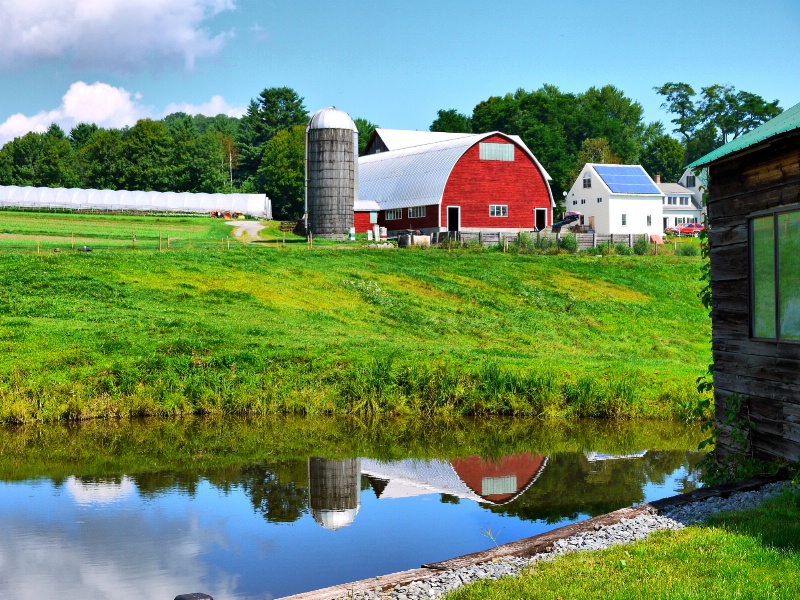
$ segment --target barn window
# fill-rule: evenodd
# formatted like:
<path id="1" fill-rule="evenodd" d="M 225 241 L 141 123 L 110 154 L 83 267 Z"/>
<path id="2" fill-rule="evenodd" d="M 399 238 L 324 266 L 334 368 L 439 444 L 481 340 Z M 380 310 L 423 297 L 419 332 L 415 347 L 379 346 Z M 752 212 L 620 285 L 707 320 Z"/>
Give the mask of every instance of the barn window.
<path id="1" fill-rule="evenodd" d="M 591 174 L 587 172 L 584 176 L 583 181 L 583 188 L 591 188 Z"/>
<path id="2" fill-rule="evenodd" d="M 751 219 L 750 224 L 751 268 L 751 328 L 753 337 L 800 341 L 800 210 L 794 210 Z"/>
<path id="3" fill-rule="evenodd" d="M 508 217 L 508 205 L 489 205 L 489 213 L 490 217 Z"/>
<path id="4" fill-rule="evenodd" d="M 408 218 L 422 218 L 426 216 L 426 209 L 425 205 L 420 207 L 410 207 L 408 210 Z"/>
<path id="5" fill-rule="evenodd" d="M 402 219 L 402 209 L 388 209 L 386 212 L 386 220 L 397 220 Z"/>
<path id="6" fill-rule="evenodd" d="M 479 145 L 480 160 L 513 161 L 514 161 L 514 144 L 509 144 L 489 143 L 481 142 Z"/>

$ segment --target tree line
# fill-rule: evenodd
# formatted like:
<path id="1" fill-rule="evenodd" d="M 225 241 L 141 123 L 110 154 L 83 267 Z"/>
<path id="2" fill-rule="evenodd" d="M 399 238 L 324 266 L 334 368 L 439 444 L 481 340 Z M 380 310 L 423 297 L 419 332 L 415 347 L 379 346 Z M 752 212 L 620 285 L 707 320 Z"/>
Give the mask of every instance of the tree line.
<path id="1" fill-rule="evenodd" d="M 302 215 L 303 203 L 305 129 L 310 116 L 299 93 L 285 86 L 264 89 L 249 105 L 242 118 L 174 113 L 160 120 L 142 119 L 130 127 L 105 129 L 89 123 L 78 123 L 68 134 L 53 123 L 45 133 L 32 132 L 6 143 L 0 150 L 0 185 L 142 190 L 148 191 L 265 193 L 272 199 L 275 218 L 291 220 Z M 687 163 L 781 113 L 778 101 L 768 102 L 754 94 L 719 85 L 701 88 L 699 95 L 686 83 L 667 83 L 654 89 L 665 98 L 662 106 L 674 116 L 672 136 L 660 122 L 644 123 L 642 106 L 614 86 L 592 87 L 580 94 L 563 92 L 553 85 L 491 97 L 478 103 L 469 116 L 452 109 L 440 109 L 429 130 L 442 132 L 483 133 L 496 130 L 520 136 L 551 175 L 554 197 L 559 201 L 586 162 L 640 164 L 653 176 L 657 174 L 665 181 L 677 181 Z M 356 118 L 361 155 L 376 125 L 363 118 Z"/>

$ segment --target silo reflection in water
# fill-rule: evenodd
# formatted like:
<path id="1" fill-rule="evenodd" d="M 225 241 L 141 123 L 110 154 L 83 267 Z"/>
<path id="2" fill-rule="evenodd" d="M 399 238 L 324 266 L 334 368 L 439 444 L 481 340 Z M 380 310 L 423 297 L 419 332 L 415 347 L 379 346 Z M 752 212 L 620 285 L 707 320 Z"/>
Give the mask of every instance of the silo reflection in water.
<path id="1" fill-rule="evenodd" d="M 352 523 L 360 507 L 360 487 L 361 467 L 359 458 L 351 458 L 340 460 L 330 460 L 313 457 L 308 460 L 309 506 L 313 517 L 318 524 L 329 530 L 337 530 Z"/>

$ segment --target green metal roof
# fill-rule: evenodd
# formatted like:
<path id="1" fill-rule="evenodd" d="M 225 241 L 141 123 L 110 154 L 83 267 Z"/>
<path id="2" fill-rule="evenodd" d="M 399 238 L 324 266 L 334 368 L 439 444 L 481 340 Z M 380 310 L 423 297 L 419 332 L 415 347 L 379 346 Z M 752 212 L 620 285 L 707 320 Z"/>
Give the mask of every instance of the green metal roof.
<path id="1" fill-rule="evenodd" d="M 717 161 L 729 155 L 754 145 L 777 135 L 800 128 L 800 102 L 764 124 L 720 147 L 687 166 L 691 169 L 704 166 Z"/>

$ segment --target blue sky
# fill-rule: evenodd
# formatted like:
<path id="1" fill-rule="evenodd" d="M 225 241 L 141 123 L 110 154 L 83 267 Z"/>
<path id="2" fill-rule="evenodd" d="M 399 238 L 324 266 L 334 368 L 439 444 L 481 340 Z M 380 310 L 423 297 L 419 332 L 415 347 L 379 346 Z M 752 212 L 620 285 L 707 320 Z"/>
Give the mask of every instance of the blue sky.
<path id="1" fill-rule="evenodd" d="M 568 92 L 581 92 L 592 86 L 615 85 L 644 106 L 646 121 L 670 121 L 653 87 L 669 81 L 685 81 L 696 88 L 716 83 L 729 84 L 789 107 L 800 101 L 800 1 L 668 0 L 658 3 L 639 0 L 508 0 L 504 2 L 432 0 L 341 0 L 337 3 L 307 0 L 0 0 L 0 144 L 31 130 L 43 130 L 54 120 L 67 130 L 78 121 L 93 121 L 105 127 L 131 125 L 140 117 L 159 118 L 173 111 L 240 114 L 264 87 L 291 86 L 303 97 L 310 112 L 331 104 L 386 128 L 427 129 L 440 108 L 455 108 L 468 114 L 479 101 L 522 88 L 533 90 L 548 82 Z"/>

